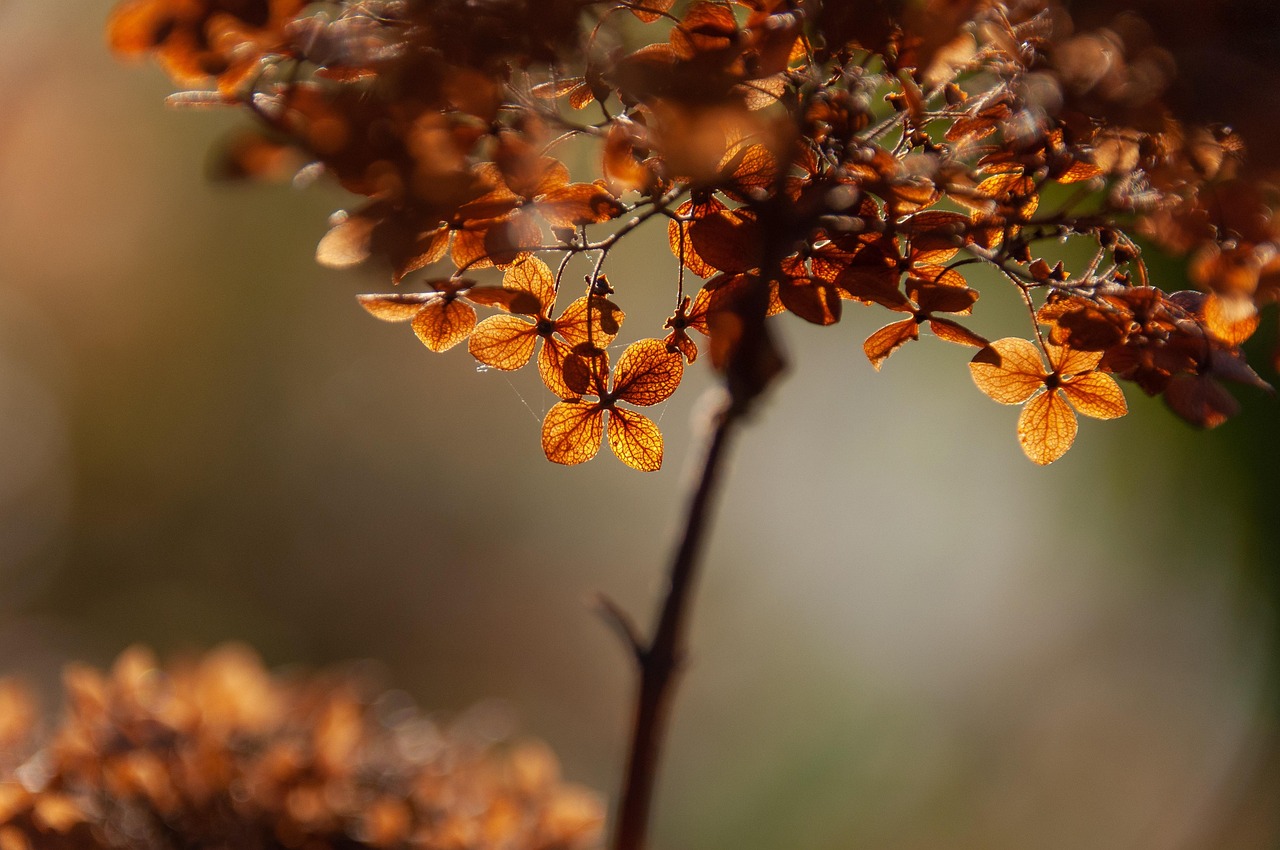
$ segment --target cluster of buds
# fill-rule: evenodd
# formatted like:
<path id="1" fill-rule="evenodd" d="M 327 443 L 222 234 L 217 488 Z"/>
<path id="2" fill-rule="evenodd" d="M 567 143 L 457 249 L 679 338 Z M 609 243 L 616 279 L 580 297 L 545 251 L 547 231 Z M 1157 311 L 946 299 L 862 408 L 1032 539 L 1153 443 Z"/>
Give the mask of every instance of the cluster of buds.
<path id="1" fill-rule="evenodd" d="M 162 668 L 148 652 L 137 647 L 124 652 L 107 673 L 76 665 L 65 673 L 66 711 L 62 721 L 45 732 L 30 692 L 16 681 L 0 679 L 0 849 L 5 850 L 175 850 L 198 847 L 234 847 L 238 850 L 361 850 L 365 848 L 431 848 L 435 850 L 587 850 L 598 845 L 604 807 L 595 793 L 561 782 L 555 757 L 539 742 L 495 744 L 491 729 L 442 726 L 419 712 L 402 692 L 370 699 L 367 685 L 349 674 L 286 678 L 271 676 L 249 650 L 229 645 L 196 659 Z"/>
<path id="2" fill-rule="evenodd" d="M 839 323 L 847 304 L 890 311 L 889 321 L 865 339 L 862 350 L 875 368 L 923 333 L 972 349 L 971 373 L 979 389 L 1001 403 L 1025 404 L 1017 432 L 1028 458 L 1045 465 L 1062 456 L 1076 437 L 1076 413 L 1114 419 L 1128 409 L 1118 380 L 1133 383 L 1197 426 L 1216 427 L 1238 408 L 1223 380 L 1265 387 L 1240 350 L 1259 325 L 1258 309 L 1280 296 L 1280 235 L 1261 184 L 1242 170 L 1243 144 L 1228 128 L 1183 125 L 1160 101 L 1168 64 L 1153 47 L 1127 53 L 1123 33 L 1077 30 L 1056 0 L 927 0 L 897 5 L 849 0 L 350 0 L 319 5 L 294 0 L 125 0 L 109 20 L 109 40 L 121 55 L 153 55 L 181 87 L 174 104 L 242 107 L 256 123 L 224 150 L 224 173 L 260 176 L 293 166 L 329 175 L 363 202 L 335 215 L 317 250 L 320 264 L 341 269 L 373 261 L 416 290 L 362 296 L 361 303 L 378 318 L 407 321 L 431 351 L 466 345 L 485 366 L 510 371 L 534 361 L 554 402 L 543 420 L 542 445 L 549 459 L 570 465 L 592 458 L 605 439 L 624 464 L 649 471 L 662 463 L 662 437 L 653 422 L 635 409 L 669 398 L 700 352 L 723 374 L 734 404 L 749 405 L 783 367 L 769 317 L 786 312 L 819 326 Z M 656 269 L 635 280 L 608 265 L 609 252 L 626 236 L 656 218 L 668 228 L 672 312 L 661 329 L 610 356 L 621 335 L 626 290 L 654 285 Z M 966 324 L 979 298 L 979 268 L 1027 308 L 1023 335 L 988 341 Z M 1189 256 L 1195 291 L 1169 292 L 1149 279 L 1142 246 L 1152 244 Z M 576 181 L 554 152 L 577 139 L 596 167 Z M 592 263 L 580 286 L 564 272 L 580 254 Z"/>

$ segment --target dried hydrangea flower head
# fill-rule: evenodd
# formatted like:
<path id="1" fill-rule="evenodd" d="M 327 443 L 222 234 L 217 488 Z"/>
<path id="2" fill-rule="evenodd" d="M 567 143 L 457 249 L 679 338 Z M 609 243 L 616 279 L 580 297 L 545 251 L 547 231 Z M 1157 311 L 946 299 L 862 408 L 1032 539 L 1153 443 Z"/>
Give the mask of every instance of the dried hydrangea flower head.
<path id="1" fill-rule="evenodd" d="M 604 813 L 596 794 L 561 781 L 555 757 L 542 743 L 527 741 L 498 745 L 461 725 L 443 726 L 418 711 L 403 695 L 371 699 L 366 684 L 346 674 L 284 678 L 272 676 L 245 647 L 225 646 L 202 657 L 161 667 L 144 648 L 126 650 L 107 673 L 75 665 L 65 672 L 66 704 L 63 719 L 42 734 L 31 698 L 15 682 L 0 680 L 0 843 L 2 850 L 92 850 L 110 848 L 166 850 L 177 847 L 234 847 L 246 850 L 396 848 L 584 850 L 597 846 Z"/>
<path id="2" fill-rule="evenodd" d="M 635 343 L 616 328 L 628 290 L 662 281 L 650 270 L 639 281 L 616 270 L 607 293 L 600 289 L 611 248 L 650 219 L 665 220 L 674 259 L 668 277 L 674 309 L 663 344 L 692 363 L 704 343 L 738 403 L 747 404 L 781 370 L 782 358 L 766 317 L 786 313 L 823 326 L 841 322 L 847 303 L 899 314 L 864 341 L 864 351 L 875 368 L 926 330 L 942 340 L 976 348 L 975 376 L 1002 356 L 966 323 L 979 302 L 978 269 L 992 269 L 1028 307 L 1024 339 L 1054 357 L 1044 340 L 1098 356 L 1094 370 L 1167 397 L 1173 410 L 1201 427 L 1219 424 L 1234 406 L 1220 380 L 1262 385 L 1239 352 L 1258 325 L 1258 309 L 1280 295 L 1276 230 L 1267 193 L 1241 171 L 1243 145 L 1229 130 L 1181 124 L 1160 99 L 1171 78 L 1161 52 L 1131 31 L 1077 30 L 1055 0 L 922 2 L 892 14 L 884 4 L 778 0 L 599 2 L 348 0 L 321 9 L 285 0 L 129 0 L 109 21 L 110 44 L 124 56 L 151 53 L 183 91 L 175 103 L 241 105 L 256 119 L 258 139 L 226 148 L 228 175 L 276 171 L 284 151 L 328 174 L 360 199 L 320 241 L 319 262 L 336 268 L 381 261 L 395 283 L 420 282 L 423 293 L 366 295 L 364 305 L 381 318 L 407 318 L 428 348 L 441 352 L 471 337 L 470 352 L 483 364 L 511 370 L 531 362 L 533 342 L 543 339 L 538 368 L 559 412 L 542 443 L 552 461 L 576 462 L 594 454 L 596 419 L 564 420 L 588 389 L 568 372 L 595 369 L 598 349 Z M 1193 279 L 1206 295 L 1194 304 L 1151 283 L 1135 235 L 1193 258 Z M 594 147 L 595 169 L 575 181 L 555 150 L 572 140 Z M 1019 428 L 1028 455 L 1042 464 L 1061 456 L 1075 435 L 1063 424 L 1050 452 Z M 596 321 L 588 299 L 598 297 L 607 327 L 582 344 L 566 328 Z M 590 259 L 594 272 L 580 289 L 564 279 L 569 259 Z M 656 469 L 660 450 L 616 452 L 633 468 Z M 508 273 L 499 288 L 479 285 L 473 275 L 492 266 Z M 532 294 L 538 305 L 514 310 L 518 292 Z M 558 438 L 566 428 L 584 433 L 583 442 Z M 508 313 L 478 321 L 475 307 Z"/>

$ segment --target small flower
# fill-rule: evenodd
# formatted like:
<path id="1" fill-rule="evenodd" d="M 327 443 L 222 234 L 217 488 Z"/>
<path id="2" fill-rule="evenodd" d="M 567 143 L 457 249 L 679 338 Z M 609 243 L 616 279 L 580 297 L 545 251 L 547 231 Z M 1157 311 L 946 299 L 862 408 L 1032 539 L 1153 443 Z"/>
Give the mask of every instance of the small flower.
<path id="1" fill-rule="evenodd" d="M 1026 404 L 1018 420 L 1018 437 L 1026 456 L 1038 464 L 1046 465 L 1060 458 L 1073 444 L 1078 428 L 1072 408 L 1082 414 L 1099 419 L 1115 419 L 1128 413 L 1122 390 L 1111 376 L 1095 370 L 1102 357 L 1102 352 L 1077 351 L 1049 343 L 1046 349 L 1051 368 L 1046 370 L 1039 351 L 1031 342 L 1018 338 L 1004 338 L 991 343 L 976 354 L 969 365 L 976 386 L 991 398 L 1003 404 Z"/>

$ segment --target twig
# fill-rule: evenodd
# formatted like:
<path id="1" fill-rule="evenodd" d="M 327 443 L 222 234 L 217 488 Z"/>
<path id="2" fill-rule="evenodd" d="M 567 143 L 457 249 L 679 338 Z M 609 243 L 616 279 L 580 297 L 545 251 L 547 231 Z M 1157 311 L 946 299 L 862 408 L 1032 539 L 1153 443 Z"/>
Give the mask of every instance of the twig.
<path id="1" fill-rule="evenodd" d="M 709 521 L 709 515 L 727 446 L 741 414 L 740 406 L 727 403 L 716 418 L 696 488 L 688 507 L 683 534 L 669 572 L 669 583 L 652 640 L 646 645 L 638 644 L 636 655 L 639 665 L 639 687 L 627 767 L 617 816 L 613 850 L 642 850 L 645 844 L 662 742 L 666 728 L 675 677 L 683 663 L 686 614 Z"/>

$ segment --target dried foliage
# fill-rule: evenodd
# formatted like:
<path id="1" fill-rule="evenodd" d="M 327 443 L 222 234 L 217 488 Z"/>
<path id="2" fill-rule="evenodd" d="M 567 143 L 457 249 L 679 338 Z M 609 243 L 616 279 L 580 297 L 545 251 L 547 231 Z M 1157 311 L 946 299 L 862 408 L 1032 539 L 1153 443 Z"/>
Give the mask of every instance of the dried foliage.
<path id="1" fill-rule="evenodd" d="M 76 665 L 65 671 L 66 711 L 60 723 L 43 731 L 31 693 L 14 681 L 0 679 L 0 848 L 7 850 L 235 848 L 239 850 L 358 850 L 362 848 L 430 848 L 434 850 L 578 850 L 597 846 L 604 808 L 594 793 L 561 782 L 555 757 L 543 744 L 528 742 L 498 746 L 484 729 L 445 728 L 418 712 L 403 694 L 369 700 L 367 685 L 347 674 L 288 678 L 272 677 L 249 650 L 231 645 L 161 670 L 146 650 L 128 649 L 107 673 Z"/>
<path id="2" fill-rule="evenodd" d="M 1161 99 L 1174 74 L 1167 54 L 1126 27 L 1079 30 L 1056 0 L 922 0 L 903 4 L 806 0 L 365 0 L 305 5 L 294 0 L 127 0 L 108 22 L 110 42 L 122 56 L 152 55 L 181 87 L 175 105 L 238 105 L 256 118 L 256 141 L 242 135 L 224 150 L 223 175 L 270 176 L 290 151 L 364 201 L 335 217 L 316 254 L 326 267 L 386 264 L 394 283 L 425 277 L 423 293 L 363 296 L 363 305 L 380 318 L 408 320 L 427 348 L 441 352 L 463 342 L 480 363 L 509 371 L 536 362 L 554 402 L 543 425 L 543 447 L 551 461 L 575 464 L 594 456 L 606 433 L 616 456 L 639 470 L 661 465 L 661 438 L 652 422 L 617 402 L 647 405 L 666 399 L 704 346 L 738 406 L 749 405 L 783 367 L 767 317 L 786 312 L 818 325 L 838 324 L 850 304 L 892 314 L 862 345 L 876 369 L 922 333 L 977 350 L 970 365 L 979 388 L 1000 402 L 1025 404 L 1017 434 L 1028 457 L 1044 465 L 1062 456 L 1076 437 L 1075 413 L 1110 419 L 1127 410 L 1116 378 L 1163 397 L 1177 414 L 1198 426 L 1216 427 L 1237 408 L 1223 381 L 1265 386 L 1240 352 L 1280 290 L 1280 243 L 1268 184 L 1242 170 L 1243 144 L 1228 128 L 1181 123 Z M 672 254 L 670 334 L 628 346 L 610 382 L 607 352 L 620 332 L 626 289 L 655 283 L 605 271 L 612 247 L 654 218 L 666 221 Z M 994 278 L 1027 307 L 1025 338 L 989 342 L 969 326 L 982 283 Z M 1143 244 L 1187 256 L 1196 291 L 1170 292 L 1148 276 Z M 593 146 L 594 169 L 576 182 L 554 153 L 575 137 Z M 565 279 L 566 261 L 580 254 L 595 261 L 581 286 Z M 476 274 L 491 266 L 505 271 L 500 284 L 483 285 Z M 1064 241 L 1089 260 L 1065 265 Z"/>

